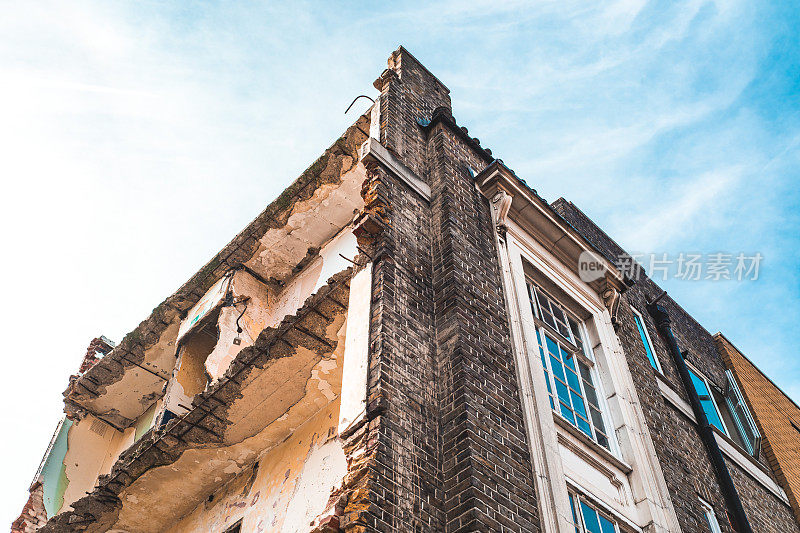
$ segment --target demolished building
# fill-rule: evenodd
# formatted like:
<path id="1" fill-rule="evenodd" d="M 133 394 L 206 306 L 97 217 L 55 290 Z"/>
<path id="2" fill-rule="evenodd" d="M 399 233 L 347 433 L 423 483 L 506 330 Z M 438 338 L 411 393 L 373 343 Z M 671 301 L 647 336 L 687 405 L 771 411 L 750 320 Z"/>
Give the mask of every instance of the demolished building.
<path id="1" fill-rule="evenodd" d="M 672 356 L 667 326 L 691 356 L 694 372 L 713 388 L 724 388 L 724 366 L 711 335 L 666 296 L 648 278 L 633 284 L 610 259 L 624 251 L 568 201 L 546 202 L 453 119 L 448 88 L 402 47 L 390 55 L 388 67 L 374 83 L 380 97 L 330 148 L 230 243 L 116 346 L 101 338 L 64 393 L 65 412 L 32 485 L 30 498 L 13 531 L 149 532 L 528 531 L 598 533 L 724 531 L 799 531 L 787 498 L 768 466 L 733 431 L 714 430 L 694 405 L 698 391 L 686 385 L 682 363 Z M 603 266 L 603 274 L 587 282 L 577 272 L 580 256 L 590 252 Z"/>

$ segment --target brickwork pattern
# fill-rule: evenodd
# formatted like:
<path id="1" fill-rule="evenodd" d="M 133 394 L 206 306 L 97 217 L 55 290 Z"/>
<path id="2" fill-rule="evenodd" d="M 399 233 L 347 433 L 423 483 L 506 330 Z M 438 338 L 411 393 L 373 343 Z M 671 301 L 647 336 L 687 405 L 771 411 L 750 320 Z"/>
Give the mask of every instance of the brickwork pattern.
<path id="1" fill-rule="evenodd" d="M 684 531 L 705 531 L 703 512 L 698 496 L 712 504 L 724 533 L 734 533 L 727 520 L 724 500 L 696 426 L 679 411 L 666 402 L 659 391 L 657 380 L 663 379 L 686 401 L 687 397 L 665 342 L 661 338 L 654 322 L 646 310 L 646 302 L 659 295 L 662 289 L 644 275 L 624 294 L 619 307 L 615 329 L 625 354 L 680 525 Z M 666 307 L 672 320 L 672 328 L 681 349 L 687 351 L 687 360 L 722 390 L 725 385 L 725 365 L 717 352 L 712 335 L 669 297 L 665 296 L 660 302 Z M 731 462 L 726 462 L 733 478 L 752 528 L 757 533 L 784 533 L 800 531 L 788 507 L 770 492 L 758 484 Z M 553 208 L 610 260 L 626 252 L 571 203 L 561 199 L 553 203 Z M 654 345 L 654 349 L 663 370 L 663 376 L 659 377 L 648 360 L 630 309 L 636 309 L 642 316 Z"/>
<path id="2" fill-rule="evenodd" d="M 735 373 L 739 384 L 763 437 L 763 451 L 779 482 L 785 490 L 793 508 L 796 518 L 800 523 L 800 503 L 797 499 L 800 495 L 800 408 L 793 402 L 770 380 L 723 336 L 718 334 L 714 337 L 719 351 L 726 363 Z"/>
<path id="3" fill-rule="evenodd" d="M 374 261 L 368 397 L 369 439 L 376 444 L 365 487 L 371 501 L 358 512 L 347 514 L 354 505 L 348 501 L 343 522 L 345 531 L 538 531 L 535 495 L 500 277 L 487 201 L 477 191 L 466 167 L 479 165 L 482 157 L 441 127 L 428 132 L 424 127 L 438 107 L 450 111 L 447 89 L 402 48 L 390 57 L 389 67 L 375 83 L 380 90 L 381 143 L 433 188 L 430 203 L 382 168 L 371 168 L 365 188 L 365 230 L 359 233 L 359 244 Z"/>

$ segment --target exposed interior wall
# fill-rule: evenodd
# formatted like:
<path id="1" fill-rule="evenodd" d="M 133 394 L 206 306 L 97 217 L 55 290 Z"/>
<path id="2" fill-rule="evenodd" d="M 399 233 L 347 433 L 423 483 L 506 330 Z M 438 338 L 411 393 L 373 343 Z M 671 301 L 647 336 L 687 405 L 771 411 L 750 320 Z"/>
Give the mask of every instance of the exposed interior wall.
<path id="1" fill-rule="evenodd" d="M 91 415 L 86 417 L 72 424 L 68 434 L 68 448 L 64 457 L 65 473 L 68 483 L 63 494 L 63 505 L 59 511 L 69 509 L 72 503 L 83 496 L 94 488 L 100 475 L 108 473 L 119 456 L 133 441 L 135 429 L 131 428 L 124 432 L 118 431 L 109 425 Z"/>
<path id="2" fill-rule="evenodd" d="M 188 517 L 231 480 L 249 471 L 254 462 L 289 442 L 302 432 L 310 420 L 327 408 L 332 431 L 326 426 L 318 431 L 315 443 L 319 448 L 329 436 L 335 436 L 335 427 L 338 422 L 338 399 L 341 392 L 342 362 L 346 342 L 348 289 L 346 282 L 350 277 L 350 269 L 336 274 L 333 281 L 308 300 L 295 316 L 289 318 L 277 329 L 267 329 L 242 357 L 252 362 L 251 371 L 235 375 L 237 380 L 223 380 L 213 391 L 224 403 L 202 403 L 201 411 L 220 405 L 224 407 L 215 413 L 214 417 L 224 417 L 224 425 L 212 425 L 215 418 L 192 419 L 192 423 L 223 431 L 222 443 L 200 429 L 182 435 L 184 443 L 168 436 L 176 433 L 173 428 L 187 428 L 177 421 L 166 425 L 164 439 L 159 443 L 173 454 L 167 457 L 142 439 L 121 469 L 115 466 L 114 473 L 135 471 L 136 475 L 117 492 L 120 505 L 111 508 L 105 516 L 91 497 L 85 498 L 75 512 L 85 516 L 86 510 L 100 517 L 86 532 L 124 531 L 130 533 L 165 531 L 174 526 L 176 517 Z M 289 516 L 303 516 L 318 512 L 323 492 L 329 500 L 332 485 L 319 486 L 314 480 L 321 477 L 316 475 L 297 482 L 310 488 L 297 489 L 301 495 L 311 491 L 318 496 L 304 498 L 317 503 L 297 510 L 300 500 L 285 504 Z M 61 532 L 69 517 L 61 515 L 61 519 L 50 523 L 45 531 Z M 328 468 L 331 445 L 313 454 Z M 263 359 L 252 360 L 258 350 L 269 350 Z M 146 466 L 141 468 L 138 457 L 152 455 Z M 278 481 L 285 478 L 286 469 L 276 469 Z M 330 513 L 324 513 L 323 519 L 336 520 Z M 306 467 L 307 472 L 316 472 L 317 467 Z M 237 359 L 236 365 L 242 368 L 243 362 Z M 219 386 L 233 387 L 228 392 Z"/>
<path id="3" fill-rule="evenodd" d="M 64 461 L 68 450 L 68 434 L 73 422 L 65 417 L 57 432 L 51 447 L 39 474 L 39 478 L 43 486 L 43 500 L 48 519 L 56 514 L 62 507 L 64 500 L 64 493 L 68 485 L 68 479 L 65 473 L 65 465 Z"/>
<path id="4" fill-rule="evenodd" d="M 257 466 L 248 468 L 219 490 L 214 495 L 169 529 L 167 533 L 189 533 L 222 532 L 242 518 L 242 532 L 259 532 L 280 531 L 284 533 L 305 532 L 313 528 L 312 523 L 329 505 L 332 493 L 340 486 L 346 473 L 347 465 L 341 441 L 336 438 L 336 425 L 338 418 L 339 400 L 331 403 L 302 425 L 288 438 L 258 458 Z"/>
<path id="5" fill-rule="evenodd" d="M 219 339 L 219 331 L 216 321 L 219 314 L 215 313 L 205 319 L 203 323 L 185 335 L 181 342 L 180 351 L 176 361 L 173 377 L 167 385 L 163 404 L 165 409 L 179 415 L 189 411 L 193 396 L 205 390 L 209 380 L 205 365 L 207 359 L 214 349 Z"/>
<path id="6" fill-rule="evenodd" d="M 222 377 L 232 361 L 243 348 L 251 345 L 270 320 L 271 295 L 274 290 L 244 270 L 239 270 L 232 275 L 230 286 L 230 296 L 232 304 L 221 307 L 217 321 L 219 336 L 218 342 L 205 361 L 205 371 L 213 382 Z"/>
<path id="7" fill-rule="evenodd" d="M 158 401 L 151 405 L 143 415 L 138 418 L 134 425 L 134 442 L 139 440 L 142 436 L 145 433 L 152 427 L 155 416 L 162 402 Z"/>
<path id="8" fill-rule="evenodd" d="M 191 510 L 201 499 L 230 479 L 260 453 L 281 443 L 315 412 L 338 398 L 341 381 L 341 361 L 351 261 L 356 254 L 355 240 L 346 228 L 363 205 L 360 193 L 366 170 L 358 162 L 358 148 L 367 136 L 367 118 L 362 117 L 253 222 L 183 286 L 160 305 L 106 357 L 70 383 L 65 402 L 68 414 L 77 420 L 96 412 L 121 429 L 112 446 L 114 459 L 108 462 L 110 473 L 72 508 L 47 523 L 45 531 L 63 531 L 78 523 L 87 530 L 163 531 L 170 520 Z M 153 424 L 150 411 L 164 409 L 155 402 L 171 379 L 182 320 L 202 306 L 204 316 L 218 309 L 223 327 L 242 334 L 237 350 L 247 349 L 247 353 L 221 352 L 219 361 L 207 359 L 209 374 L 227 374 L 224 379 L 209 384 L 186 419 L 176 420 L 148 437 L 145 429 Z M 241 273 L 242 264 L 267 290 L 268 306 L 256 305 L 245 312 L 237 326 L 239 302 L 211 303 L 201 301 L 210 288 L 233 271 Z M 272 329 L 264 317 L 251 316 L 250 310 L 271 310 L 283 295 L 280 311 L 272 317 Z M 300 272 L 307 281 L 292 297 L 286 287 Z M 171 486 L 182 498 L 164 498 L 155 487 Z M 137 436 L 143 437 L 120 461 L 118 452 L 127 449 Z M 324 283 L 331 273 L 337 273 L 331 283 Z M 259 342 L 247 347 L 255 336 Z"/>

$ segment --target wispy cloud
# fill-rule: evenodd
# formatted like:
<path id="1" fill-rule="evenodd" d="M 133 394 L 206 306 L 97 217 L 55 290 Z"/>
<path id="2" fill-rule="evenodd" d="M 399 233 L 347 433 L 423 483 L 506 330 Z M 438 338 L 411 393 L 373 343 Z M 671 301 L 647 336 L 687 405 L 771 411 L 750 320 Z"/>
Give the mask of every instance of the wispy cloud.
<path id="1" fill-rule="evenodd" d="M 254 216 L 351 122 L 342 112 L 355 95 L 369 92 L 390 51 L 404 43 L 451 88 L 456 117 L 546 197 L 566 196 L 577 203 L 626 247 L 643 250 L 763 251 L 766 260 L 762 280 L 747 284 L 667 283 L 669 291 L 712 330 L 721 329 L 797 399 L 800 373 L 792 331 L 800 316 L 798 177 L 800 126 L 796 64 L 798 13 L 774 3 L 729 0 L 647 1 L 504 1 L 334 5 L 321 3 L 207 2 L 190 8 L 179 2 L 21 2 L 6 6 L 0 25 L 0 171 L 5 179 L 0 214 L 11 259 L 0 267 L 7 282 L 2 323 L 11 380 L 1 393 L 6 404 L 27 406 L 8 414 L 8 424 L 28 431 L 3 443 L 7 455 L 18 458 L 8 469 L 3 489 L 7 522 L 21 509 L 25 488 L 61 409 L 60 395 L 91 337 L 103 333 L 119 339 Z M 30 315 L 30 308 L 46 308 L 48 313 Z"/>

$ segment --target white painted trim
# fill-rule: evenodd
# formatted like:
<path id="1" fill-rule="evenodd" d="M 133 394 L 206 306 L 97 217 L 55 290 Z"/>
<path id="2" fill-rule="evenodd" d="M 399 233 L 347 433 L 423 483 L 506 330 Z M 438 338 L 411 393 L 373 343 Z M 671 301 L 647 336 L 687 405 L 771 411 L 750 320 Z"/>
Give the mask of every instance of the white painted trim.
<path id="1" fill-rule="evenodd" d="M 506 305 L 509 317 L 524 420 L 532 462 L 532 471 L 537 495 L 542 533 L 569 533 L 573 531 L 564 474 L 558 449 L 557 436 L 547 394 L 544 374 L 539 357 L 529 359 L 528 339 L 535 339 L 535 335 L 529 329 L 533 323 L 532 312 L 529 305 L 519 305 L 527 300 L 524 274 L 520 253 L 512 239 L 501 240 L 495 229 L 495 238 L 503 281 Z M 532 369 L 531 359 L 538 361 L 538 369 Z M 536 395 L 537 390 L 546 392 Z"/>
<path id="2" fill-rule="evenodd" d="M 712 533 L 722 533 L 720 527 L 719 522 L 717 518 L 712 505 L 701 498 L 698 499 L 701 505 L 704 508 L 706 517 L 712 530 Z"/>
<path id="3" fill-rule="evenodd" d="M 509 218 L 507 239 L 517 245 L 520 256 L 518 269 L 522 273 L 521 256 L 559 287 L 571 298 L 592 315 L 590 319 L 599 338 L 599 345 L 594 347 L 596 362 L 603 371 L 597 374 L 604 390 L 612 391 L 610 396 L 604 398 L 604 410 L 610 413 L 614 425 L 614 435 L 621 459 L 632 467 L 633 471 L 628 477 L 635 506 L 643 523 L 649 520 L 648 531 L 677 533 L 681 530 L 646 421 L 625 356 L 612 324 L 610 315 L 598 293 L 569 269 L 554 255 Z M 544 382 L 543 371 L 537 371 L 542 364 L 538 357 L 531 357 L 529 362 L 534 374 L 540 374 Z M 528 331 L 527 337 L 535 340 L 535 333 Z M 546 390 L 543 383 L 537 384 L 538 390 Z M 526 302 L 528 297 L 520 295 L 519 300 Z M 532 324 L 532 312 L 527 305 L 530 318 Z M 550 409 L 549 402 L 543 408 Z"/>
<path id="4" fill-rule="evenodd" d="M 754 460 L 741 451 L 725 437 L 719 434 L 719 430 L 712 426 L 717 443 L 724 455 L 742 469 L 753 479 L 780 499 L 788 506 L 789 501 L 783 489 L 765 472 L 763 468 L 753 463 Z M 658 384 L 662 397 L 685 416 L 693 423 L 698 424 L 689 403 L 682 399 L 676 391 L 662 379 L 658 379 Z"/>
<path id="5" fill-rule="evenodd" d="M 619 531 L 619 524 L 622 523 L 628 528 L 638 532 L 643 530 L 642 528 L 615 510 L 593 492 L 568 475 L 566 479 L 570 489 L 567 491 L 579 497 L 583 496 L 586 500 L 589 505 L 601 511 L 612 518 L 617 524 L 617 528 Z M 584 521 L 580 513 L 580 509 L 576 509 L 576 515 L 579 515 L 579 521 Z M 575 533 L 573 528 L 570 533 Z"/>
<path id="6" fill-rule="evenodd" d="M 539 270 L 582 307 L 592 314 L 600 314 L 604 308 L 602 300 L 596 292 L 584 282 L 572 271 L 564 268 L 560 260 L 537 241 L 533 239 L 519 226 L 513 220 L 508 219 L 508 234 L 512 237 L 520 252 L 530 264 Z"/>
<path id="7" fill-rule="evenodd" d="M 412 170 L 407 167 L 384 147 L 379 141 L 373 138 L 369 138 L 361 146 L 359 155 L 361 160 L 366 162 L 371 160 L 380 164 L 411 187 L 416 192 L 427 201 L 430 201 L 431 195 L 431 191 L 430 186 L 417 176 Z"/>
<path id="8" fill-rule="evenodd" d="M 366 414 L 370 317 L 372 289 L 372 262 L 368 264 L 351 278 L 350 287 L 342 369 L 341 402 L 339 412 L 338 432 L 341 434 L 362 420 Z"/>
<path id="9" fill-rule="evenodd" d="M 637 316 L 641 325 L 643 331 L 645 335 L 646 339 L 642 339 L 648 343 L 650 352 L 653 356 L 654 360 L 656 364 L 656 368 L 657 372 L 663 374 L 663 370 L 659 359 L 648 331 L 643 315 L 631 306 L 630 308 L 633 314 Z"/>

